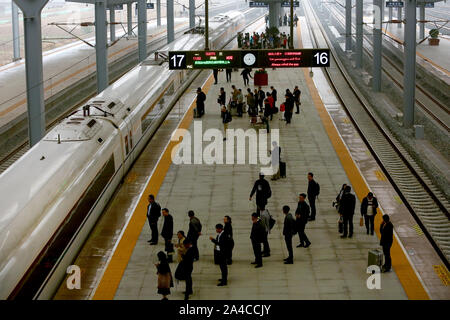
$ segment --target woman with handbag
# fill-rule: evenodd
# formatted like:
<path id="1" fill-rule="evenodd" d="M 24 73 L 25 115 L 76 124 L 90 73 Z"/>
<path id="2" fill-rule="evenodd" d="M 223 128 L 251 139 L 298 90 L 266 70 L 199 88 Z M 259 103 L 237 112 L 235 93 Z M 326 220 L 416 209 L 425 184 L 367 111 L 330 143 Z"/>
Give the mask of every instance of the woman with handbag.
<path id="1" fill-rule="evenodd" d="M 160 263 L 155 264 L 157 269 L 158 281 L 158 290 L 157 292 L 163 296 L 163 300 L 168 300 L 167 295 L 171 294 L 170 293 L 170 288 L 174 286 L 173 281 L 172 274 L 168 263 L 166 254 L 161 250 L 157 255 Z"/>

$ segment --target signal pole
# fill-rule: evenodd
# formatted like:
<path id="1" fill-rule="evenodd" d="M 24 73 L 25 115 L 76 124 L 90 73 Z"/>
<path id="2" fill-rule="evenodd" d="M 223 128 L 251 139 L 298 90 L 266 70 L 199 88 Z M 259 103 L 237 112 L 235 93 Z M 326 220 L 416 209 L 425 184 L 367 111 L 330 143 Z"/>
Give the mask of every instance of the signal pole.
<path id="1" fill-rule="evenodd" d="M 208 4 L 208 0 L 205 0 L 205 50 L 209 50 L 209 26 L 208 22 L 209 18 L 208 14 L 209 8 Z"/>

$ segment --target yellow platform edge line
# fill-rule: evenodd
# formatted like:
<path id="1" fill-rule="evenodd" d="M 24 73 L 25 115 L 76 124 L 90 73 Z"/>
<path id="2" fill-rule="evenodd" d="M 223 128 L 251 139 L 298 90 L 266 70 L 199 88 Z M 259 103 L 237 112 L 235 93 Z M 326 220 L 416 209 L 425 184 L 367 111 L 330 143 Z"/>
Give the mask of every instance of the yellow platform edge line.
<path id="1" fill-rule="evenodd" d="M 315 106 L 329 138 L 352 185 L 355 193 L 361 202 L 370 190 L 366 182 L 362 176 L 333 122 L 322 101 L 315 85 L 309 75 L 309 71 L 304 68 L 303 71 L 307 86 Z M 391 249 L 392 265 L 404 289 L 409 300 L 429 300 L 430 298 L 416 274 L 404 252 L 395 234 L 393 245 Z M 375 231 L 379 239 L 380 237 L 379 226 L 382 221 L 381 213 L 375 216 L 375 222 L 376 226 Z M 297 31 L 298 42 L 300 47 L 303 47 L 301 36 L 300 24 L 298 24 Z"/>
<path id="2" fill-rule="evenodd" d="M 151 178 L 146 186 L 130 219 L 109 262 L 93 296 L 92 300 L 112 300 L 114 297 L 137 242 L 146 221 L 147 195 L 152 194 L 157 195 L 172 162 L 171 158 L 172 150 L 178 145 L 179 141 L 169 141 L 152 174 Z M 191 123 L 193 119 L 193 110 L 195 103 L 195 99 L 184 114 L 183 118 L 176 129 L 189 129 Z M 205 94 L 210 90 L 213 79 L 211 74 L 202 87 Z"/>

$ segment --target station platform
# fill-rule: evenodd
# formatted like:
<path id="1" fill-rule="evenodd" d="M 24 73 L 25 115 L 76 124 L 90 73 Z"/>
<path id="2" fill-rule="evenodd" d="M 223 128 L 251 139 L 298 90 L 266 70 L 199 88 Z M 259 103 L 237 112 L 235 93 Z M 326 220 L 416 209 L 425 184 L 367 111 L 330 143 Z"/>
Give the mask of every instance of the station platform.
<path id="1" fill-rule="evenodd" d="M 96 66 L 95 48 L 89 46 L 81 41 L 76 41 L 70 44 L 43 53 L 44 91 L 44 100 L 69 87 L 85 77 L 94 73 Z M 11 127 L 26 116 L 27 108 L 25 61 L 21 60 L 0 67 L 0 134 Z M 138 48 L 137 36 L 127 38 L 123 38 L 112 46 L 108 48 L 108 63 L 115 61 Z M 158 28 L 155 21 L 148 24 L 147 43 L 154 42 L 165 37 L 166 31 L 164 23 Z M 188 27 L 188 20 L 185 18 L 177 18 L 175 21 L 175 30 L 179 31 Z M 119 39 L 123 35 L 124 31 L 117 28 L 116 39 Z M 85 40 L 95 46 L 95 37 Z M 137 33 L 137 29 L 133 31 Z"/>
<path id="2" fill-rule="evenodd" d="M 63 283 L 54 299 L 138 299 L 145 300 L 162 298 L 157 293 L 156 254 L 164 249 L 162 238 L 156 246 L 149 246 L 150 232 L 146 217 L 147 195 L 154 194 L 162 208 L 167 207 L 174 219 L 174 232 L 188 229 L 188 210 L 193 210 L 203 225 L 202 235 L 199 239 L 200 260 L 194 263 L 192 300 L 267 299 L 283 300 L 332 299 L 360 299 L 364 300 L 387 299 L 450 299 L 447 276 L 430 244 L 414 227 L 414 221 L 361 139 L 334 95 L 320 69 L 314 69 L 314 78 L 309 77 L 309 70 L 269 70 L 269 84 L 277 88 L 280 105 L 285 89 L 298 85 L 302 92 L 301 114 L 294 114 L 291 125 L 279 120 L 281 114 L 275 114 L 270 124 L 270 131 L 279 130 L 281 158 L 287 165 L 287 178 L 274 181 L 267 177 L 273 191 L 267 207 L 277 221 L 269 237 L 271 256 L 263 259 L 263 267 L 255 270 L 250 262 L 254 260 L 250 239 L 251 221 L 250 216 L 256 209 L 255 203 L 247 198 L 262 166 L 248 163 L 248 156 L 245 164 L 173 164 L 171 156 L 178 142 L 168 140 L 175 129 L 186 129 L 194 138 L 194 126 L 201 124 L 203 133 L 209 129 L 222 129 L 219 107 L 216 102 L 220 87 L 224 87 L 229 100 L 232 84 L 246 90 L 237 72 L 232 73 L 232 83 L 226 82 L 224 73 L 219 73 L 219 83 L 214 86 L 212 77 L 206 70 L 190 87 L 186 96 L 178 103 L 129 173 L 121 190 L 109 205 L 117 214 L 110 221 L 122 220 L 124 227 L 120 229 L 108 225 L 104 216 L 92 232 L 96 239 L 89 249 L 83 249 L 74 263 L 81 267 L 82 275 L 89 274 L 88 286 L 76 291 L 69 291 Z M 287 255 L 282 232 L 284 216 L 280 209 L 287 204 L 295 211 L 299 193 L 307 190 L 307 174 L 310 170 L 321 187 L 317 208 L 316 220 L 307 224 L 306 233 L 313 244 L 308 248 L 294 248 L 294 265 L 284 265 L 283 260 Z M 381 289 L 367 289 L 367 250 L 378 248 L 381 213 L 390 214 L 395 228 L 395 238 L 392 250 L 393 271 L 381 274 Z M 227 286 L 216 287 L 220 273 L 219 266 L 213 264 L 213 246 L 208 236 L 215 236 L 215 225 L 222 222 L 225 215 L 231 215 L 235 245 Z M 341 239 L 337 229 L 338 214 L 331 205 L 343 183 L 350 183 L 357 198 L 354 221 L 355 235 L 350 239 Z M 358 225 L 360 202 L 370 189 L 378 199 L 381 211 L 376 217 L 376 236 L 366 235 L 365 228 Z M 195 87 L 202 87 L 207 96 L 205 115 L 200 119 L 193 119 Z M 308 46 L 310 42 L 308 30 L 299 24 L 295 41 L 296 47 Z M 250 129 L 249 117 L 245 114 L 242 118 L 234 117 L 228 129 Z M 176 283 L 168 299 L 183 299 L 184 283 Z M 85 262 L 93 256 L 98 263 L 94 270 Z M 176 263 L 171 263 L 171 271 L 175 273 Z M 161 231 L 163 221 L 162 217 L 157 226 Z M 211 143 L 203 142 L 203 151 Z M 293 240 L 294 247 L 298 242 L 296 235 Z"/>

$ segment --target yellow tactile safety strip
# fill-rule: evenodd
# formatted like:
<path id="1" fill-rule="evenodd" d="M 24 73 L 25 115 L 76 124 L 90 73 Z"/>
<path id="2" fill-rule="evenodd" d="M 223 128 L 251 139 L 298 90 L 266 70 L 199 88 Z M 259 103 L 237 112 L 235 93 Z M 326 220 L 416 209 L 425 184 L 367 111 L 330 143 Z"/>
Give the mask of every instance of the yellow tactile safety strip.
<path id="1" fill-rule="evenodd" d="M 419 225 L 415 224 L 417 225 L 415 225 L 412 227 L 416 232 L 419 236 L 425 235 L 424 234 L 422 230 Z"/>
<path id="2" fill-rule="evenodd" d="M 442 265 L 433 265 L 433 268 L 442 282 L 445 286 L 450 286 L 450 274 L 446 267 Z"/>
<path id="3" fill-rule="evenodd" d="M 172 149 L 178 145 L 178 141 L 170 141 L 159 160 L 153 173 L 141 197 L 117 246 L 93 297 L 94 300 L 112 300 L 114 297 L 128 263 L 146 220 L 147 199 L 147 195 L 152 194 L 157 195 L 167 172 L 172 162 L 171 157 Z M 185 114 L 177 129 L 188 129 L 193 119 L 193 109 L 195 102 L 193 102 Z M 211 75 L 204 84 L 203 89 L 206 95 L 212 85 L 213 79 Z"/>
<path id="4" fill-rule="evenodd" d="M 368 194 L 369 190 L 367 185 L 339 134 L 319 95 L 314 83 L 309 75 L 309 70 L 305 68 L 303 70 L 305 80 L 313 102 L 316 108 L 329 138 L 335 150 L 355 192 L 360 201 Z M 428 300 L 429 297 L 405 255 L 396 237 L 394 237 L 394 242 L 391 249 L 392 265 L 409 299 L 414 300 Z M 297 34 L 299 46 L 303 48 L 301 37 L 300 23 L 297 28 Z M 375 225 L 380 226 L 382 219 L 380 213 L 375 216 Z M 380 237 L 379 228 L 375 228 L 377 236 Z"/>
<path id="5" fill-rule="evenodd" d="M 379 181 L 386 181 L 386 177 L 384 176 L 383 172 L 379 170 L 376 170 L 374 171 L 376 176 Z"/>

